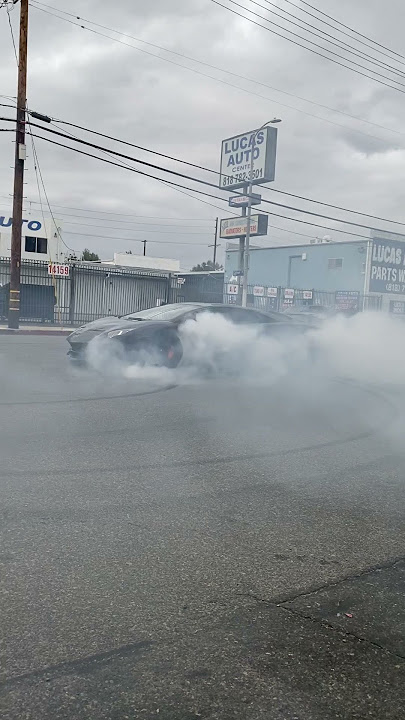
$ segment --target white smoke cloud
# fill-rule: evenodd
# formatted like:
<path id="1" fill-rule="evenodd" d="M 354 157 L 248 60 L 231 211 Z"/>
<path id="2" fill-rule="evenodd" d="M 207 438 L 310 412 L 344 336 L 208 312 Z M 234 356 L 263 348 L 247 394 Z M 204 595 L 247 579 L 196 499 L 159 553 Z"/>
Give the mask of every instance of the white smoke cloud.
<path id="1" fill-rule="evenodd" d="M 257 326 L 237 326 L 219 315 L 204 313 L 195 320 L 188 320 L 180 330 L 180 336 L 183 347 L 183 358 L 178 368 L 172 369 L 156 366 L 154 357 L 149 355 L 143 357 L 142 362 L 130 363 L 124 355 L 112 350 L 112 341 L 100 340 L 90 343 L 87 357 L 90 367 L 99 373 L 112 377 L 121 377 L 127 380 L 152 382 L 159 386 L 170 384 L 188 384 L 201 381 L 214 376 L 230 376 L 246 383 L 272 385 L 282 378 L 289 375 L 295 379 L 310 374 L 319 378 L 344 377 L 360 382 L 405 384 L 405 373 L 402 362 L 405 352 L 405 322 L 379 313 L 361 313 L 350 318 L 339 316 L 327 319 L 318 329 L 310 329 L 304 333 L 290 333 L 283 335 L 265 333 Z"/>
<path id="2" fill-rule="evenodd" d="M 369 382 L 384 385 L 388 383 L 405 385 L 405 372 L 402 360 L 405 356 L 405 322 L 398 318 L 388 316 L 381 313 L 361 313 L 349 318 L 338 316 L 327 321 L 314 334 L 314 338 L 319 351 L 319 357 L 320 365 L 327 374 L 348 377 L 357 381 Z"/>

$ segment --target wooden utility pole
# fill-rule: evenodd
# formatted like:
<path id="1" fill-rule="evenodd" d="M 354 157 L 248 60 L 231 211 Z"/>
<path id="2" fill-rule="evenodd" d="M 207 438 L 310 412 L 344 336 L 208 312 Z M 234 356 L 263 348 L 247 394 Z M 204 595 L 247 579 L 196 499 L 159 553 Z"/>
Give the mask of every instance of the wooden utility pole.
<path id="1" fill-rule="evenodd" d="M 12 329 L 18 329 L 20 314 L 20 288 L 22 224 L 24 175 L 24 164 L 26 155 L 25 136 L 26 102 L 28 30 L 28 10 L 29 0 L 21 0 L 20 15 L 19 53 L 18 78 L 17 105 L 16 141 L 15 154 L 12 231 L 10 277 L 10 290 L 8 327 Z"/>

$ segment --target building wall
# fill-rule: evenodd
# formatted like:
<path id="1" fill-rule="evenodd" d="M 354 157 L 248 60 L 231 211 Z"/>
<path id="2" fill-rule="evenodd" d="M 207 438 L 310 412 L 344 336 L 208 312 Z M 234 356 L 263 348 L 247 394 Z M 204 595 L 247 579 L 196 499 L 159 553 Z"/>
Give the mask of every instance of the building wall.
<path id="1" fill-rule="evenodd" d="M 288 283 L 289 256 L 306 254 L 306 260 L 299 258 L 293 258 L 291 262 L 291 276 L 290 287 L 298 289 L 316 289 L 321 291 L 352 290 L 364 291 L 368 241 L 356 241 L 345 243 L 330 243 L 257 249 L 253 249 L 250 254 L 249 285 L 278 286 L 286 287 Z M 234 250 L 227 250 L 225 265 L 225 279 L 228 283 L 238 266 L 238 253 Z M 329 268 L 329 260 L 342 259 L 342 268 Z"/>
<path id="2" fill-rule="evenodd" d="M 67 249 L 62 245 L 59 234 L 61 225 L 59 221 L 45 220 L 31 217 L 27 220 L 24 220 L 22 227 L 22 237 L 21 256 L 23 260 L 36 260 L 50 262 L 58 262 L 63 261 Z M 11 241 L 12 219 L 8 217 L 0 216 L 0 257 L 10 258 L 11 253 Z M 46 245 L 38 243 L 38 238 L 42 238 L 46 239 Z M 41 249 L 47 252 L 37 252 Z M 26 244 L 26 237 L 30 238 Z M 31 251 L 26 249 L 31 247 Z"/>
<path id="3" fill-rule="evenodd" d="M 113 261 L 104 262 L 103 264 L 112 264 L 117 266 L 144 269 L 157 270 L 167 272 L 180 272 L 180 261 L 176 259 L 152 257 L 152 256 L 135 255 L 131 253 L 114 253 L 114 257 Z"/>

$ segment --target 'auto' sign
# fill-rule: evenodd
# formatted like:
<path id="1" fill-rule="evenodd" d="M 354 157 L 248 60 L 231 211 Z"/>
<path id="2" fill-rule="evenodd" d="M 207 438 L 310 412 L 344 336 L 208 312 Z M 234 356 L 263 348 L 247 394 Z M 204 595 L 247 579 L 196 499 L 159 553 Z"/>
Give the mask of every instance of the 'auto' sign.
<path id="1" fill-rule="evenodd" d="M 22 221 L 22 225 L 24 228 L 24 224 L 27 224 L 28 229 L 32 231 L 32 232 L 36 232 L 40 231 L 42 227 L 42 223 L 40 221 L 23 219 Z M 0 227 L 7 228 L 12 227 L 13 222 L 13 218 L 11 217 L 6 218 L 5 216 L 0 216 Z"/>
<path id="2" fill-rule="evenodd" d="M 265 183 L 273 181 L 275 176 L 275 169 L 277 134 L 277 129 L 273 127 L 266 127 L 258 131 L 252 131 L 226 139 L 222 142 L 219 187 L 224 188 L 239 188 L 247 185 L 250 181 L 254 184 Z M 251 167 L 253 154 L 253 172 Z"/>

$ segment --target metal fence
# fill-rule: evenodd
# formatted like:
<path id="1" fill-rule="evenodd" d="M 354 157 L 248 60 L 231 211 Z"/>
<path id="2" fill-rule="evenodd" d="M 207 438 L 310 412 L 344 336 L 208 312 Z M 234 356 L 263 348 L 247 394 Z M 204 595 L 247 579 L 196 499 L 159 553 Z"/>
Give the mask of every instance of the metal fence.
<path id="1" fill-rule="evenodd" d="M 224 285 L 223 273 L 180 274 L 158 273 L 98 264 L 73 262 L 68 264 L 68 274 L 57 276 L 50 274 L 48 263 L 39 261 L 23 261 L 21 267 L 20 319 L 24 323 L 43 323 L 65 325 L 80 325 L 107 315 L 122 315 L 169 302 L 182 302 L 239 303 L 239 285 Z M 299 310 L 306 306 L 347 311 L 380 310 L 383 298 L 379 295 L 363 295 L 354 291 L 327 292 L 276 287 L 249 286 L 248 305 L 266 310 Z M 9 258 L 0 258 L 0 320 L 5 321 L 8 315 L 9 295 L 10 263 Z"/>
<path id="2" fill-rule="evenodd" d="M 313 289 L 309 290 L 279 287 L 256 286 L 252 285 L 248 287 L 247 305 L 259 309 L 281 311 L 311 309 L 340 310 L 348 313 L 369 310 L 377 311 L 382 309 L 382 295 L 364 295 L 357 291 L 347 290 L 342 290 L 334 292 L 320 291 Z M 228 304 L 238 304 L 240 299 L 240 289 L 238 285 L 228 285 L 224 286 L 224 302 Z"/>
<path id="3" fill-rule="evenodd" d="M 21 269 L 20 321 L 29 323 L 68 324 L 73 325 L 82 324 L 107 315 L 121 315 L 164 303 L 170 301 L 172 293 L 170 274 L 158 274 L 120 268 L 80 263 L 69 263 L 69 275 L 55 276 L 50 274 L 48 263 L 37 261 L 22 261 Z M 8 314 L 10 270 L 10 259 L 0 257 L 0 319 L 4 321 Z"/>

